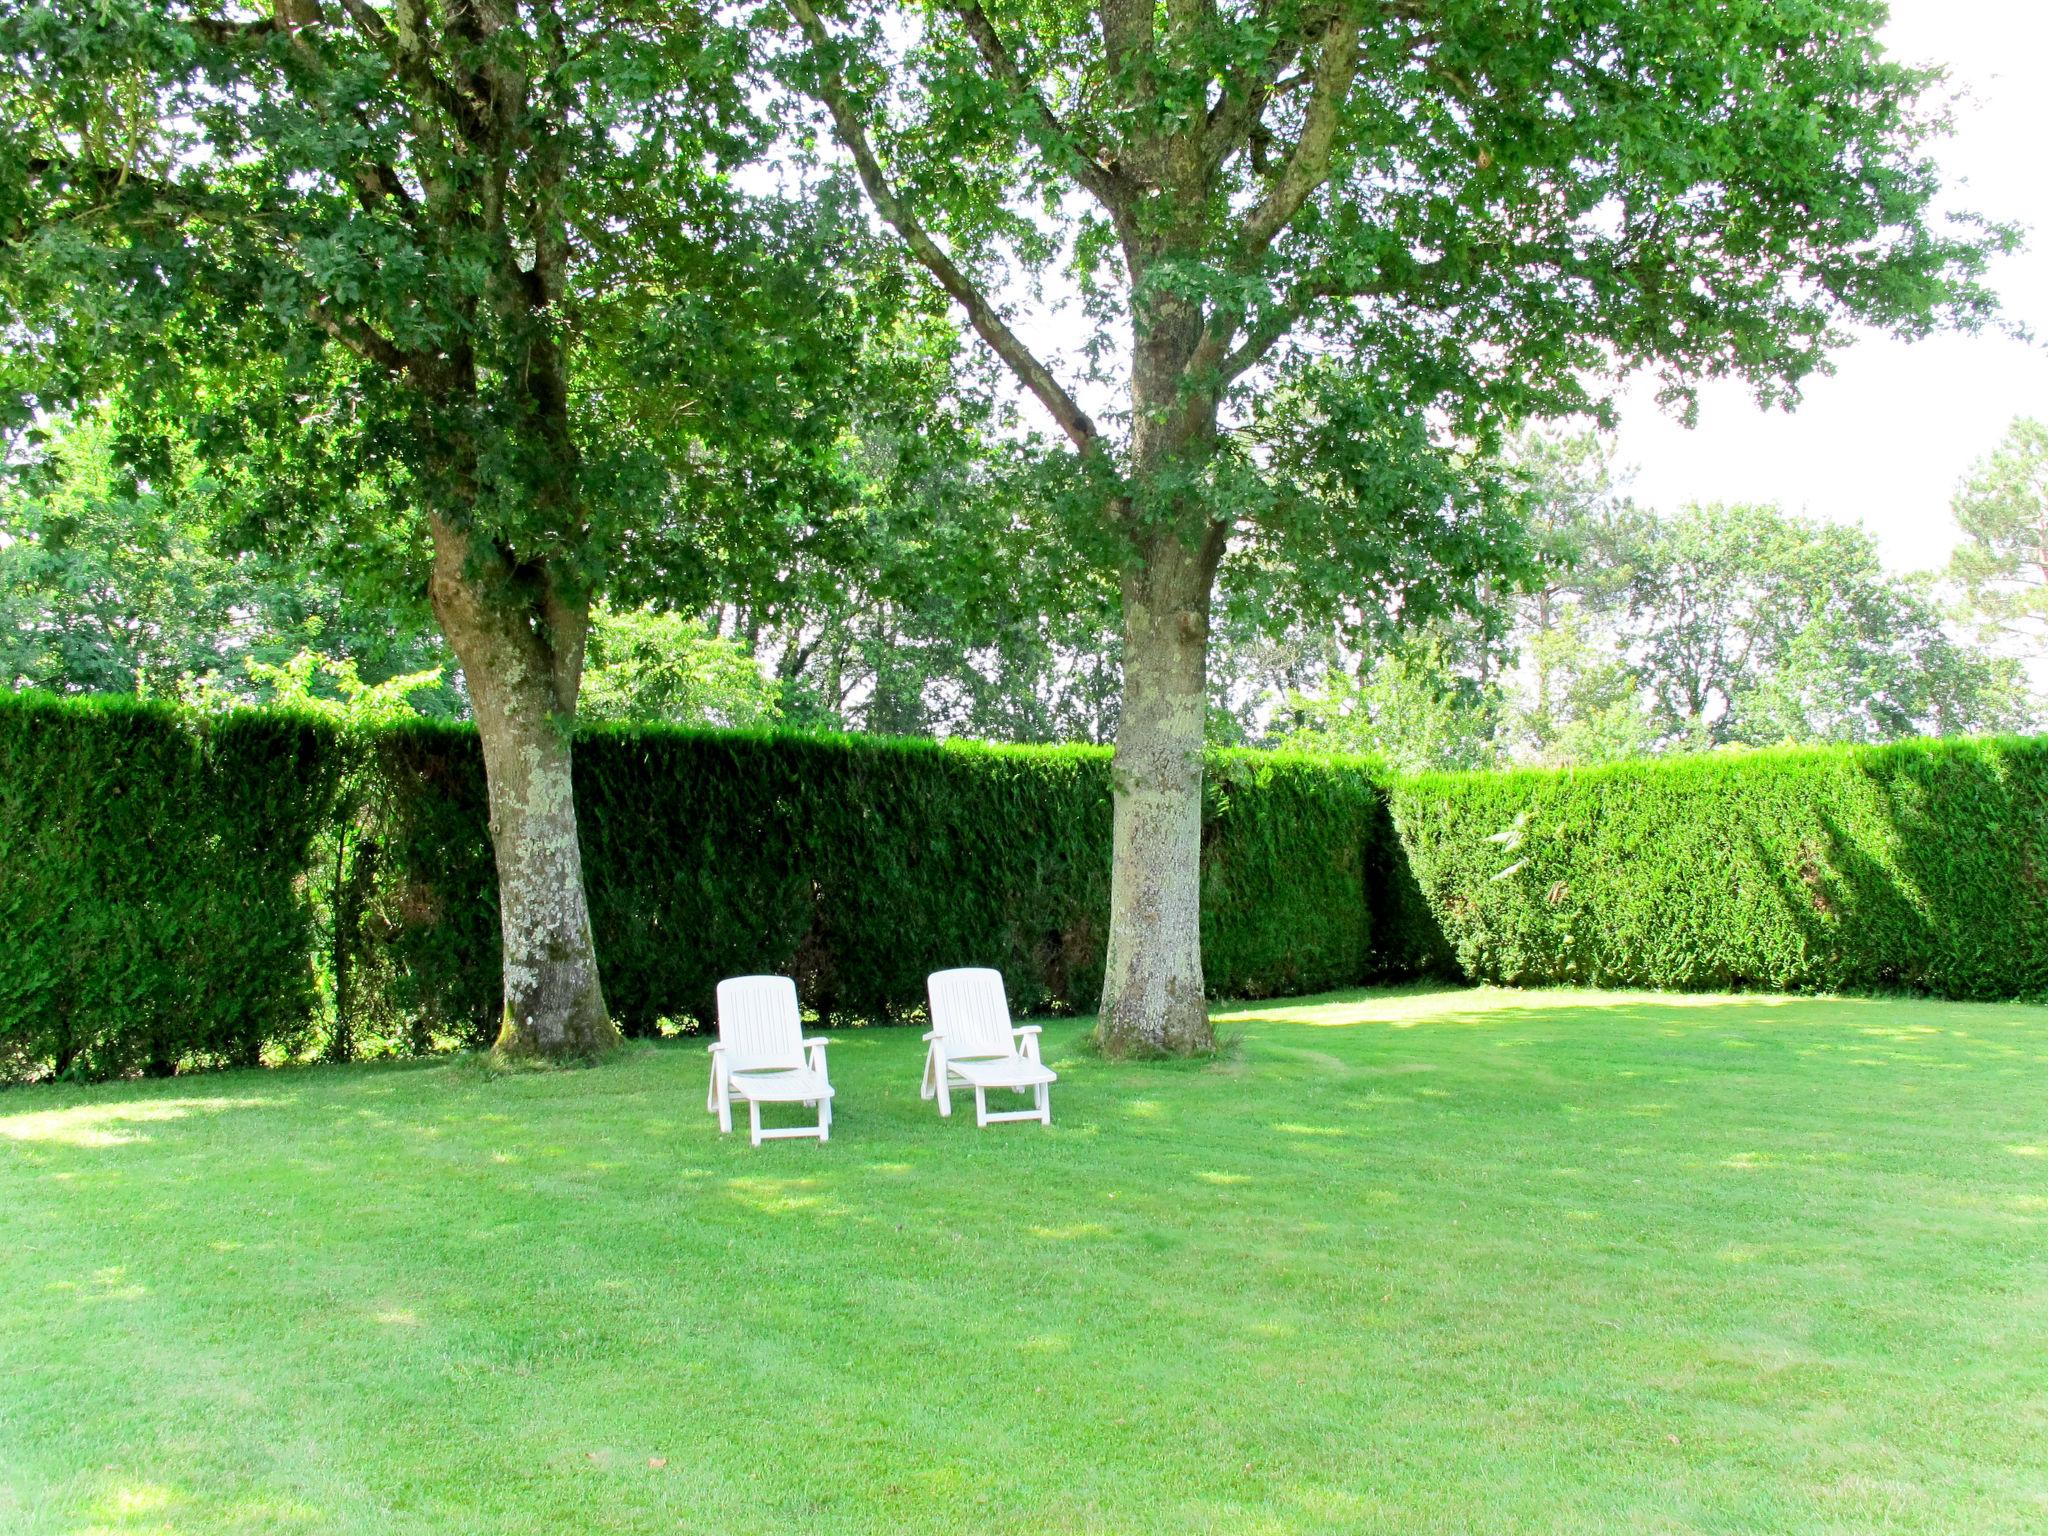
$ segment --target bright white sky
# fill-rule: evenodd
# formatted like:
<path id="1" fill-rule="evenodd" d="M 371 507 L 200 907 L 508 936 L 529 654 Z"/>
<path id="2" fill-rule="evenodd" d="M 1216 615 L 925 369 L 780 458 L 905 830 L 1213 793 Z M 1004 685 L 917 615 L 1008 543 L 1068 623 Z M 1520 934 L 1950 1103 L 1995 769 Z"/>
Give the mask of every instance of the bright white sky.
<path id="1" fill-rule="evenodd" d="M 1698 426 L 1689 432 L 1660 411 L 1646 388 L 1629 397 L 1618 439 L 1621 460 L 1637 467 L 1632 487 L 1638 502 L 1667 512 L 1686 501 L 1767 501 L 1839 522 L 1861 522 L 1878 536 L 1888 563 L 1901 570 L 1943 564 L 1956 536 L 1947 505 L 1956 483 L 1993 447 L 2014 415 L 2048 416 L 2048 170 L 2048 7 L 2039 0 L 1893 0 L 1887 39 L 1894 53 L 1911 62 L 1944 64 L 1966 97 L 1957 107 L 1957 133 L 1937 149 L 1957 206 L 2030 227 L 2029 249 L 1997 266 L 1992 278 L 2009 314 L 2044 339 L 2023 343 L 1998 334 L 1939 337 L 1916 345 L 1870 336 L 1839 355 L 1833 376 L 1811 379 L 1796 413 L 1762 412 L 1739 384 L 1703 391 Z"/>

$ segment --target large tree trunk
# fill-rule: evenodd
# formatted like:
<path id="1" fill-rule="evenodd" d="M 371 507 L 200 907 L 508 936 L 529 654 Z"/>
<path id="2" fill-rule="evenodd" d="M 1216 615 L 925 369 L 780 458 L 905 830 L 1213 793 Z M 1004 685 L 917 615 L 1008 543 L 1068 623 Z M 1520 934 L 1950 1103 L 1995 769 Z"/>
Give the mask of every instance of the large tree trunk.
<path id="1" fill-rule="evenodd" d="M 514 571 L 495 548 L 481 547 L 449 522 L 434 518 L 433 606 L 464 672 L 483 750 L 500 898 L 504 997 L 497 1051 L 505 1057 L 571 1059 L 599 1057 L 620 1038 L 603 1001 L 585 891 L 571 777 L 571 737 L 588 621 L 588 604 L 563 598 L 544 572 Z"/>
<path id="2" fill-rule="evenodd" d="M 1203 332 L 1202 311 L 1169 285 L 1153 286 L 1144 271 L 1148 257 L 1133 250 L 1132 457 L 1136 490 L 1123 512 L 1137 547 L 1123 580 L 1123 677 L 1113 771 L 1113 855 L 1110 927 L 1097 1041 L 1108 1055 L 1190 1055 L 1214 1049 L 1214 1036 L 1207 1015 L 1200 937 L 1202 781 L 1209 615 L 1214 579 L 1226 529 L 1199 502 L 1169 488 L 1181 477 L 1195 479 L 1215 440 L 1216 402 L 1188 373 Z"/>
<path id="3" fill-rule="evenodd" d="M 1214 556 L 1167 533 L 1154 539 L 1143 563 L 1126 575 L 1123 594 L 1123 688 L 1114 759 L 1114 845 L 1107 961 L 1097 1040 L 1111 1056 L 1199 1053 L 1215 1046 L 1206 1008 L 1200 942 L 1200 872 L 1207 643 Z"/>

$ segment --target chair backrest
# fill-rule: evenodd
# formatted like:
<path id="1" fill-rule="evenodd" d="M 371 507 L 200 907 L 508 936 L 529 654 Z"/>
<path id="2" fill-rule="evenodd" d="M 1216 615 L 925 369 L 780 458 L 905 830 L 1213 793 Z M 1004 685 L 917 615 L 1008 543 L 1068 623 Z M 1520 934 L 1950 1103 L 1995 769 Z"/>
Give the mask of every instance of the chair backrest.
<path id="1" fill-rule="evenodd" d="M 804 1064 L 801 1022 L 793 979 L 780 976 L 746 976 L 722 980 L 716 988 L 719 1034 L 729 1069 L 737 1071 L 801 1068 Z"/>
<path id="2" fill-rule="evenodd" d="M 943 1037 L 947 1055 L 955 1058 L 1008 1057 L 1017 1052 L 1001 973 L 985 968 L 961 968 L 932 973 L 927 979 L 933 1029 Z"/>

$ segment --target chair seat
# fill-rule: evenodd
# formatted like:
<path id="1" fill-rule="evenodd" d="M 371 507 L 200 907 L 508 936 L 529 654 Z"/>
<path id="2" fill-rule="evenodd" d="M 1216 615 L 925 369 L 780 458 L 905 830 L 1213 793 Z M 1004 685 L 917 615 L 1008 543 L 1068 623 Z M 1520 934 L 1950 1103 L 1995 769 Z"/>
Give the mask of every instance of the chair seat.
<path id="1" fill-rule="evenodd" d="M 729 1079 L 732 1089 L 743 1098 L 759 1102 L 808 1102 L 831 1099 L 833 1090 L 825 1074 L 810 1068 L 732 1072 Z"/>
<path id="2" fill-rule="evenodd" d="M 946 1064 L 951 1075 L 980 1088 L 1019 1088 L 1050 1084 L 1057 1081 L 1056 1074 L 1048 1068 L 1023 1056 L 997 1058 L 959 1059 L 948 1058 Z"/>

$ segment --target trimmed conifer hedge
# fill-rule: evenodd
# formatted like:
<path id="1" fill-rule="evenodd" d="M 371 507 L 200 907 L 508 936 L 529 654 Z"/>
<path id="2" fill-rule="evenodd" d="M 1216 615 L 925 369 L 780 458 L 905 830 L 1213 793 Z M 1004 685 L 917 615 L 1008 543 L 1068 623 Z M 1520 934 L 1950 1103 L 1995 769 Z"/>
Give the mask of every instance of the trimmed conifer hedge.
<path id="1" fill-rule="evenodd" d="M 1566 983 L 1693 990 L 1908 990 L 1961 999 L 1997 999 L 2048 994 L 2048 740 L 1988 739 L 1699 755 L 1576 771 L 1427 775 L 1395 786 L 1391 806 L 1409 865 L 1458 970 L 1470 979 L 1518 985 Z"/>
<path id="2" fill-rule="evenodd" d="M 1906 990 L 1982 999 L 2048 995 L 2048 740 L 1990 740 L 1668 758 L 1588 771 L 1427 775 L 1384 785 L 1365 761 L 1245 752 L 1210 758 L 1202 855 L 1204 968 L 1216 994 L 1257 998 L 1432 973 L 1512 984 L 1572 983 L 1681 989 Z M 498 1014 L 499 940 L 481 758 L 471 729 L 418 722 L 362 737 L 286 712 L 195 716 L 160 705 L 0 695 L 0 1078 L 87 1077 L 488 1041 Z M 576 786 L 592 915 L 608 1002 L 628 1034 L 710 1019 L 716 980 L 749 971 L 789 972 L 824 1023 L 890 1022 L 918 1011 L 928 970 L 967 963 L 1001 968 L 1019 1012 L 1092 1009 L 1101 988 L 1108 901 L 1110 754 L 1098 748 L 1009 748 L 856 738 L 599 726 L 578 738 Z"/>
<path id="3" fill-rule="evenodd" d="M 307 959 L 317 937 L 304 879 L 314 841 L 331 817 L 337 767 L 331 731 L 287 712 L 195 719 L 163 707 L 116 700 L 62 701 L 32 694 L 0 703 L 0 1080 L 52 1072 L 91 1077 L 256 1062 L 267 1045 L 294 1052 L 305 1044 L 315 1023 L 314 975 Z"/>
<path id="4" fill-rule="evenodd" d="M 197 718 L 163 706 L 18 697 L 0 700 L 0 921 L 23 942 L 0 953 L 0 1076 L 115 1073 L 489 1040 L 499 1012 L 499 936 L 481 757 L 472 729 L 418 722 L 353 739 L 318 721 L 261 712 Z M 929 970 L 968 963 L 1000 967 L 1019 1011 L 1091 1009 L 1100 991 L 1106 935 L 1110 817 L 1109 753 L 1094 748 L 1008 748 L 864 738 L 596 726 L 578 738 L 575 772 L 586 876 L 607 1001 L 627 1033 L 652 1034 L 664 1020 L 708 1023 L 718 979 L 753 970 L 791 973 L 824 1022 L 888 1022 L 921 1008 Z M 1259 996 L 1351 985 L 1377 974 L 1368 886 L 1388 864 L 1384 796 L 1365 763 L 1228 753 L 1212 761 L 1203 851 L 1208 978 L 1219 994 Z"/>
<path id="5" fill-rule="evenodd" d="M 1109 752 L 1087 747 L 1005 747 L 852 737 L 598 726 L 578 737 L 574 774 L 586 877 L 607 1003 L 627 1034 L 651 1033 L 662 1019 L 709 1022 L 718 979 L 754 970 L 795 975 L 803 1000 L 827 1022 L 888 1022 L 923 1007 L 925 975 L 946 965 L 985 964 L 1002 970 L 1018 1011 L 1089 1010 L 1100 994 L 1106 936 L 1110 817 Z M 1383 794 L 1366 764 L 1243 753 L 1212 761 L 1203 851 L 1205 966 L 1219 995 L 1263 996 L 1358 984 L 1378 971 L 1366 883 L 1387 827 Z M 498 950 L 480 758 L 468 729 L 418 723 L 383 733 L 378 744 L 385 819 L 383 919 L 368 936 L 405 999 L 469 1040 L 487 1039 L 498 1014 Z"/>

